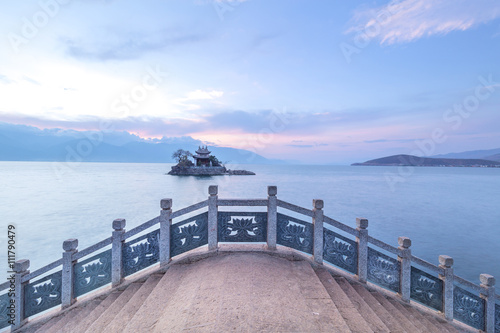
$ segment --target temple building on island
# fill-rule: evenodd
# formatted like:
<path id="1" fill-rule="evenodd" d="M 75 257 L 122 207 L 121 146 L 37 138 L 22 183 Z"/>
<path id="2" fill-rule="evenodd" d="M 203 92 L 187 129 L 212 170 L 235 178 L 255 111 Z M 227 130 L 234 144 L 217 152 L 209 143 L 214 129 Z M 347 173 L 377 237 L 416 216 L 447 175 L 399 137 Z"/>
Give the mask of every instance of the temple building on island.
<path id="1" fill-rule="evenodd" d="M 211 166 L 210 155 L 211 151 L 208 150 L 207 146 L 203 147 L 198 147 L 198 150 L 195 151 L 196 155 L 192 155 L 195 160 L 195 165 L 198 166 L 205 166 L 209 167 Z"/>
<path id="2" fill-rule="evenodd" d="M 228 170 L 215 156 L 211 155 L 211 151 L 209 151 L 207 146 L 199 146 L 194 155 L 187 151 L 180 149 L 173 154 L 173 158 L 178 159 L 178 164 L 171 167 L 171 171 L 167 174 L 178 176 L 205 176 L 228 175 L 255 175 L 255 173 L 247 170 Z M 194 159 L 194 163 L 187 158 L 192 156 Z"/>

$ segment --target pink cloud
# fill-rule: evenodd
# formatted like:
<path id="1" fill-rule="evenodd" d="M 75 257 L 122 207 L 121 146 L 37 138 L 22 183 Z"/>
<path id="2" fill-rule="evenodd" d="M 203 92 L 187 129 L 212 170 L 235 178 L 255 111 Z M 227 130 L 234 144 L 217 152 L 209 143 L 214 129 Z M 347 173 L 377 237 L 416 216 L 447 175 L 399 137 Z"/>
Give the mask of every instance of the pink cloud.
<path id="1" fill-rule="evenodd" d="M 400 1 L 393 1 L 382 7 L 358 10 L 353 17 L 353 26 L 346 32 L 355 32 L 365 34 L 370 38 L 379 40 L 381 44 L 391 44 L 409 42 L 428 36 L 448 34 L 453 31 L 464 31 L 481 24 L 486 23 L 500 17 L 500 2 L 492 0 L 402 0 Z"/>

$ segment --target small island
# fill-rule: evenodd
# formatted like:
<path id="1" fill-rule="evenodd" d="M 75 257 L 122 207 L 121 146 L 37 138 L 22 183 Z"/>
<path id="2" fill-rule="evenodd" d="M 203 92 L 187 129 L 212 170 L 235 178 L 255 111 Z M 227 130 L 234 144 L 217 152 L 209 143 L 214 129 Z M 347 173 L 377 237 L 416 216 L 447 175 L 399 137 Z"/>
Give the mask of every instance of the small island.
<path id="1" fill-rule="evenodd" d="M 187 151 L 180 149 L 173 153 L 172 158 L 177 161 L 177 165 L 173 166 L 170 172 L 167 173 L 170 175 L 187 176 L 191 175 L 196 176 L 232 175 L 256 175 L 253 172 L 245 170 L 228 170 L 214 155 L 210 155 L 211 151 L 208 150 L 207 146 L 201 146 L 195 151 L 195 155 Z M 194 164 L 191 159 L 192 157 L 194 160 Z"/>
<path id="2" fill-rule="evenodd" d="M 489 167 L 500 168 L 500 162 L 482 159 L 461 159 L 439 158 L 420 157 L 411 155 L 406 155 L 400 154 L 367 161 L 363 163 L 353 163 L 352 166 L 416 166 L 439 167 Z"/>

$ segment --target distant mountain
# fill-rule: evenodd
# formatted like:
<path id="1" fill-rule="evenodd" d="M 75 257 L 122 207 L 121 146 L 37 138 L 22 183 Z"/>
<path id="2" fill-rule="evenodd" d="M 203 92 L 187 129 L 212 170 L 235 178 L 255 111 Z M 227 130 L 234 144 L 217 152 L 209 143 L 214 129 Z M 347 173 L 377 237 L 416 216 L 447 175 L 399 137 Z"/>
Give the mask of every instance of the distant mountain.
<path id="1" fill-rule="evenodd" d="M 495 161 L 499 161 L 500 163 L 500 153 L 498 154 L 492 155 L 484 157 L 484 159 Z"/>
<path id="2" fill-rule="evenodd" d="M 500 154 L 500 148 L 496 148 L 498 149 L 482 150 L 468 151 L 457 153 L 453 153 L 445 154 L 430 156 L 432 158 L 448 158 L 469 159 L 483 159 L 499 161 L 498 156 L 496 158 L 498 159 L 492 159 L 493 156 Z"/>
<path id="3" fill-rule="evenodd" d="M 460 159 L 438 158 L 431 158 L 419 157 L 411 155 L 404 155 L 395 155 L 372 160 L 367 161 L 363 163 L 354 163 L 353 166 L 432 166 L 439 167 L 437 166 L 454 167 L 500 167 L 500 160 L 499 162 L 481 159 Z"/>
<path id="4" fill-rule="evenodd" d="M 126 132 L 116 132 L 82 131 L 55 129 L 40 129 L 30 126 L 9 124 L 0 122 L 0 161 L 74 161 L 97 162 L 153 162 L 167 163 L 174 162 L 171 157 L 173 152 L 180 148 L 194 152 L 203 142 L 189 137 L 176 137 L 148 140 Z M 282 161 L 266 159 L 262 156 L 246 150 L 224 147 L 210 146 L 210 150 L 220 160 L 227 163 L 256 164 L 270 164 L 279 163 Z"/>

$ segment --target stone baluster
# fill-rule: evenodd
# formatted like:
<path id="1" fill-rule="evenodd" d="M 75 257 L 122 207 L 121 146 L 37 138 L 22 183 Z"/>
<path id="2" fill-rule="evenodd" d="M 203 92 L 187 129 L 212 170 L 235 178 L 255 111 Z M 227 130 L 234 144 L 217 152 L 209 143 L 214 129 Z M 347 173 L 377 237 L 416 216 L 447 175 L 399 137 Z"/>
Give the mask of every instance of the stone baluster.
<path id="1" fill-rule="evenodd" d="M 26 275 L 30 273 L 29 269 L 30 265 L 30 261 L 26 259 L 22 259 L 15 262 L 13 270 L 15 272 L 14 276 L 15 282 L 15 294 L 13 298 L 15 306 L 15 312 L 14 325 L 12 325 L 12 330 L 19 328 L 25 322 L 24 317 L 24 301 L 25 295 L 24 288 L 30 281 L 22 282 L 22 278 Z"/>
<path id="2" fill-rule="evenodd" d="M 218 186 L 216 185 L 209 186 L 208 209 L 208 247 L 209 251 L 216 250 L 218 246 L 218 227 L 217 229 L 218 209 L 217 203 L 218 195 Z"/>
<path id="3" fill-rule="evenodd" d="M 123 276 L 123 258 L 122 253 L 124 241 L 122 237 L 125 232 L 126 220 L 124 219 L 115 219 L 112 224 L 114 230 L 112 233 L 112 269 L 111 273 L 112 277 L 112 288 L 122 283 Z"/>
<path id="4" fill-rule="evenodd" d="M 171 257 L 170 249 L 171 231 L 171 227 L 172 221 L 171 217 L 172 209 L 172 199 L 168 198 L 166 199 L 162 199 L 160 203 L 161 208 L 160 215 L 160 240 L 159 249 L 160 263 L 160 267 L 164 268 L 170 261 Z"/>
<path id="5" fill-rule="evenodd" d="M 444 270 L 444 274 L 439 274 L 439 278 L 443 281 L 443 311 L 445 319 L 452 322 L 454 315 L 453 310 L 454 306 L 453 304 L 454 282 L 454 278 L 453 265 L 454 261 L 452 257 L 445 255 L 440 255 L 439 258 L 440 268 Z"/>
<path id="6" fill-rule="evenodd" d="M 313 201 L 313 216 L 312 220 L 313 228 L 313 242 L 314 246 L 313 249 L 314 261 L 319 264 L 323 264 L 323 241 L 324 243 L 323 234 L 323 225 L 324 215 L 323 210 L 324 204 L 323 200 L 315 199 Z"/>
<path id="7" fill-rule="evenodd" d="M 410 250 L 411 243 L 411 239 L 407 237 L 398 237 L 399 251 L 398 260 L 401 268 L 400 273 L 400 292 L 401 299 L 405 302 L 410 302 L 411 284 L 411 248 Z"/>
<path id="8" fill-rule="evenodd" d="M 69 239 L 63 242 L 63 250 L 66 252 L 63 252 L 62 275 L 61 298 L 62 309 L 71 306 L 75 302 L 74 293 L 74 266 L 73 255 L 79 251 L 77 250 L 78 244 L 78 239 Z"/>
<path id="9" fill-rule="evenodd" d="M 495 279 L 492 275 L 486 274 L 481 274 L 480 277 L 481 286 L 483 290 L 481 293 L 481 298 L 485 299 L 485 331 L 488 333 L 495 333 L 495 283 L 496 283 Z"/>
<path id="10" fill-rule="evenodd" d="M 368 223 L 368 219 L 364 218 L 357 218 L 356 220 L 358 235 L 356 238 L 356 240 L 358 247 L 358 269 L 357 274 L 359 282 L 363 283 L 367 283 L 368 259 L 368 229 L 367 231 Z"/>
<path id="11" fill-rule="evenodd" d="M 268 217 L 267 226 L 267 244 L 268 250 L 276 250 L 277 238 L 277 186 L 268 186 L 268 206 L 267 219 Z"/>

